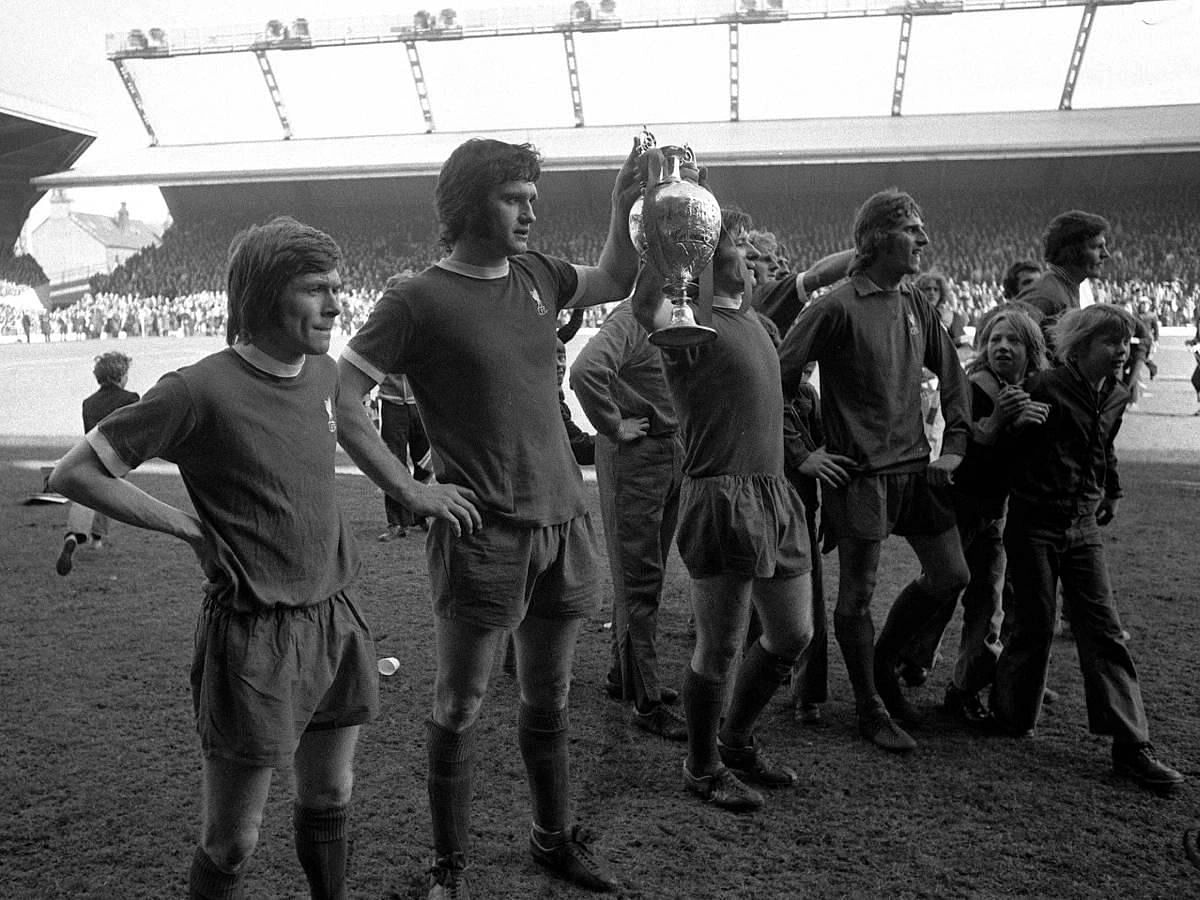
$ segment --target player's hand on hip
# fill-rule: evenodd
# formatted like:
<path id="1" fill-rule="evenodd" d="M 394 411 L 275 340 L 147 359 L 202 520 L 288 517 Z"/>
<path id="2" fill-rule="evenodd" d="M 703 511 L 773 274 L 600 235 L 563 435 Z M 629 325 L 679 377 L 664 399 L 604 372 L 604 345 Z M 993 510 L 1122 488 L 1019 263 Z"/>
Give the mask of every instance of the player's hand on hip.
<path id="1" fill-rule="evenodd" d="M 470 534 L 482 527 L 482 518 L 477 506 L 478 500 L 477 495 L 471 489 L 452 484 L 433 484 L 421 486 L 420 492 L 408 504 L 413 512 L 420 516 L 430 516 L 448 521 L 455 535 Z"/>
<path id="2" fill-rule="evenodd" d="M 844 487 L 849 481 L 852 474 L 858 467 L 851 457 L 829 452 L 822 446 L 815 450 L 798 466 L 798 470 L 802 475 L 819 479 L 826 486 L 836 488 Z"/>
<path id="3" fill-rule="evenodd" d="M 962 462 L 963 458 L 960 454 L 946 453 L 930 464 L 928 468 L 928 480 L 931 486 L 938 487 L 950 486 L 953 482 L 953 474 Z"/>
<path id="4" fill-rule="evenodd" d="M 207 581 L 214 584 L 227 580 L 222 570 L 217 563 L 215 546 L 209 539 L 198 518 L 189 514 L 187 518 L 191 526 L 188 531 L 183 537 L 187 542 L 196 556 Z"/>
<path id="5" fill-rule="evenodd" d="M 649 421 L 647 417 L 621 418 L 616 435 L 617 441 L 623 443 L 631 442 L 645 436 L 648 432 Z"/>

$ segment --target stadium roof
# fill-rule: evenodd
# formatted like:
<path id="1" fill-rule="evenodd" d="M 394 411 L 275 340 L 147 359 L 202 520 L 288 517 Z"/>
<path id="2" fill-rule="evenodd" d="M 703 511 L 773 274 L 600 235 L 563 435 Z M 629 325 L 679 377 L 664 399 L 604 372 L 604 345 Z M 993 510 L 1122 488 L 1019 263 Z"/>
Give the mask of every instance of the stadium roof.
<path id="1" fill-rule="evenodd" d="M 32 179 L 72 166 L 96 138 L 96 132 L 82 115 L 65 111 L 31 99 L 0 92 L 0 247 L 8 249 L 13 245 L 30 211 L 46 188 L 32 185 Z"/>
<path id="2" fill-rule="evenodd" d="M 1200 105 L 913 116 L 754 121 L 648 125 L 662 143 L 691 143 L 702 163 L 715 168 L 736 167 L 955 161 L 1200 153 Z M 390 178 L 434 175 L 451 150 L 471 134 L 437 133 L 149 147 L 106 162 L 40 176 L 33 181 L 39 189 L 147 184 L 165 187 L 318 180 Z M 531 141 L 542 151 L 547 173 L 612 169 L 623 158 L 640 125 L 491 132 L 487 136 L 514 142 Z"/>

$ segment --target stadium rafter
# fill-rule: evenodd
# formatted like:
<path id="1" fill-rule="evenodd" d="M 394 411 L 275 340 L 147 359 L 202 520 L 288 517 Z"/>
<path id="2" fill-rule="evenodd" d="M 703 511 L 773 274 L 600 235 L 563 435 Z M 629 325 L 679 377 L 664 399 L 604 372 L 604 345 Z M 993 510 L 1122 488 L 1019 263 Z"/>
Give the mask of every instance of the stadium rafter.
<path id="1" fill-rule="evenodd" d="M 533 10 L 508 8 L 460 13 L 446 7 L 437 16 L 423 9 L 412 15 L 377 16 L 364 19 L 293 20 L 290 24 L 274 18 L 261 27 L 241 26 L 170 31 L 157 27 L 107 35 L 107 55 L 116 68 L 153 146 L 160 140 L 128 59 L 152 60 L 249 52 L 255 54 L 280 122 L 282 140 L 293 139 L 281 90 L 273 75 L 270 53 L 395 43 L 404 45 L 427 132 L 435 131 L 433 108 L 420 57 L 422 43 L 560 33 L 563 37 L 567 74 L 576 127 L 584 127 L 584 96 L 574 51 L 574 33 L 614 33 L 634 30 L 723 25 L 728 26 L 730 121 L 740 120 L 740 29 L 744 26 L 762 27 L 790 22 L 889 16 L 900 20 L 891 115 L 901 116 L 911 36 L 919 17 L 975 13 L 1013 12 L 1079 6 L 1084 14 L 1070 55 L 1058 109 L 1071 110 L 1074 90 L 1080 74 L 1093 22 L 1100 7 L 1136 4 L 1152 0 L 762 0 L 697 0 L 686 13 L 666 0 L 639 3 L 632 18 L 621 17 L 617 0 L 579 1 Z"/>

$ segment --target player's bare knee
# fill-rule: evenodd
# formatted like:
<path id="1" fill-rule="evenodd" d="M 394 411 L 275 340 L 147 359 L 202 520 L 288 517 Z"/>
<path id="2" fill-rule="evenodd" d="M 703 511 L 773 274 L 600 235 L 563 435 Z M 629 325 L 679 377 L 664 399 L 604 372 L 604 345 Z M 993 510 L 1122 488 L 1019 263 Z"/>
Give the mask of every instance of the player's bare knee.
<path id="1" fill-rule="evenodd" d="M 544 673 L 524 678 L 520 684 L 522 701 L 535 708 L 548 709 L 561 709 L 567 705 L 570 686 L 570 677 L 565 673 L 548 674 Z"/>
<path id="2" fill-rule="evenodd" d="M 347 805 L 350 801 L 354 784 L 353 771 L 329 772 L 321 778 L 308 779 L 296 785 L 296 795 L 298 803 L 303 807 L 319 811 L 331 809 Z"/>
<path id="3" fill-rule="evenodd" d="M 232 873 L 239 871 L 246 863 L 254 852 L 258 841 L 261 818 L 256 821 L 246 821 L 227 831 L 217 832 L 211 827 L 207 828 L 202 845 L 204 851 L 215 866 L 222 871 Z"/>
<path id="4" fill-rule="evenodd" d="M 444 692 L 438 692 L 433 712 L 433 718 L 436 724 L 452 732 L 460 733 L 472 726 L 479 716 L 483 702 L 483 694 L 464 694 Z"/>

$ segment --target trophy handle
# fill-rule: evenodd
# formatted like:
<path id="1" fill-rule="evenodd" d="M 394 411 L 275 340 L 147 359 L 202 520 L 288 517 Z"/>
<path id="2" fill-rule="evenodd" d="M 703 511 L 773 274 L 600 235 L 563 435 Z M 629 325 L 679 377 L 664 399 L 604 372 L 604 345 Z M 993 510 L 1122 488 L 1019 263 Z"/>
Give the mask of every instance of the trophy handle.
<path id="1" fill-rule="evenodd" d="M 662 181 L 664 176 L 665 162 L 664 156 L 661 149 L 657 147 L 651 147 L 645 152 L 647 167 L 647 177 L 646 184 L 648 188 L 657 185 Z"/>

